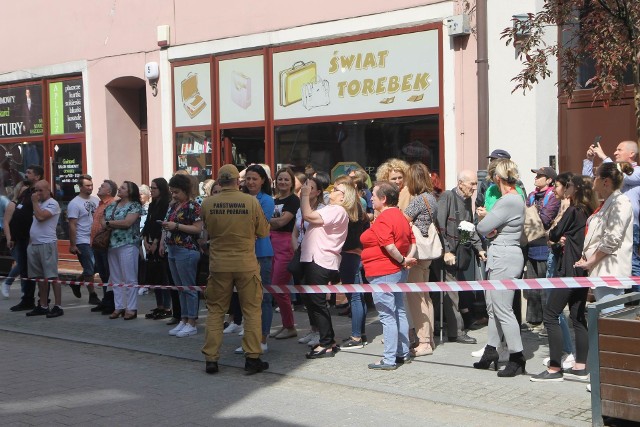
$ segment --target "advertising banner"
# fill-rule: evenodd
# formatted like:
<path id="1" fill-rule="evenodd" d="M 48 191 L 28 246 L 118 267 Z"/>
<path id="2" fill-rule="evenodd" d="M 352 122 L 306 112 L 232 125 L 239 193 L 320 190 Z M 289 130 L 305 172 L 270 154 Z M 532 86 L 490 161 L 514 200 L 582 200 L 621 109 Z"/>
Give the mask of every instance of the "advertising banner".
<path id="1" fill-rule="evenodd" d="M 274 119 L 284 119 L 430 108 L 439 106 L 439 63 L 438 30 L 426 31 L 276 53 L 273 56 Z"/>
<path id="2" fill-rule="evenodd" d="M 84 119 L 83 90 L 82 79 L 75 79 L 61 82 L 49 83 L 50 111 L 50 134 L 54 135 L 84 132 Z"/>
<path id="3" fill-rule="evenodd" d="M 174 103 L 175 123 L 176 127 L 194 126 L 207 125 L 211 125 L 211 90 L 210 63 L 174 67 Z"/>
<path id="4" fill-rule="evenodd" d="M 42 87 L 39 83 L 30 85 L 7 88 L 0 88 L 0 138 L 26 137 L 43 135 L 42 98 Z"/>
<path id="5" fill-rule="evenodd" d="M 219 61 L 219 83 L 218 92 L 221 123 L 231 123 L 257 121 L 264 120 L 264 60 L 262 55 Z"/>

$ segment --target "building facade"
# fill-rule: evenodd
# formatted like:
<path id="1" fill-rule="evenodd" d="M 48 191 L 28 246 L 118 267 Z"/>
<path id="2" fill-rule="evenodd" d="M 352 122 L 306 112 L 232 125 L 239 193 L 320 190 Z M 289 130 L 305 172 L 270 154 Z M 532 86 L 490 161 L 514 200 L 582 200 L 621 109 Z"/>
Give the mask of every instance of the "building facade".
<path id="1" fill-rule="evenodd" d="M 231 4 L 203 1 L 140 0 L 122 3 L 106 1 L 50 3 L 40 0 L 5 5 L 6 16 L 16 17 L 2 25 L 6 43 L 0 69 L 0 155 L 5 172 L 0 190 L 8 194 L 29 164 L 42 164 L 63 205 L 75 195 L 74 178 L 81 173 L 93 174 L 96 183 L 107 177 L 121 183 L 125 179 L 143 183 L 183 168 L 203 182 L 225 163 L 245 164 L 263 162 L 272 166 L 291 165 L 301 169 L 308 165 L 337 174 L 355 162 L 371 173 L 389 156 L 421 161 L 440 174 L 447 188 L 454 187 L 459 169 L 478 169 L 489 151 L 498 147 L 510 151 L 520 167 L 524 185 L 532 186 L 531 169 L 557 161 L 559 102 L 553 81 L 544 81 L 530 94 L 512 93 L 512 78 L 521 68 L 515 51 L 500 40 L 500 31 L 511 24 L 512 16 L 540 8 L 541 0 L 496 0 L 488 2 L 489 126 L 489 150 L 478 150 L 478 112 L 477 47 L 473 18 L 470 23 L 471 34 L 450 36 L 451 18 L 463 14 L 463 1 L 413 0 L 354 2 L 326 1 L 308 10 L 289 0 L 274 3 L 239 0 Z"/>

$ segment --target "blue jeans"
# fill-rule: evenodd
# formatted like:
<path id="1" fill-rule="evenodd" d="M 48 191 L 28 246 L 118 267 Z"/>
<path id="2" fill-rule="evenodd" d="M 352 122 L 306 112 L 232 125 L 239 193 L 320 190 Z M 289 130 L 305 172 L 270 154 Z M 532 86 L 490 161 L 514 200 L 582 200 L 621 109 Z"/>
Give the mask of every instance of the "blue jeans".
<path id="1" fill-rule="evenodd" d="M 17 276 L 20 275 L 20 270 L 21 266 L 20 265 L 17 261 L 17 251 L 14 245 L 14 248 L 10 251 L 12 256 L 16 261 L 15 263 L 7 275 L 7 276 L 4 282 L 6 285 L 11 286 Z"/>
<path id="2" fill-rule="evenodd" d="M 273 315 L 273 298 L 270 292 L 264 292 L 261 307 L 262 312 L 261 319 L 262 336 L 265 337 L 269 336 Z M 258 257 L 257 259 L 260 266 L 260 273 L 263 286 L 271 284 L 272 257 Z"/>
<path id="3" fill-rule="evenodd" d="M 563 339 L 563 352 L 567 354 L 575 354 L 575 351 L 573 343 L 571 339 L 570 331 L 568 326 L 568 322 L 563 312 L 559 316 L 559 323 Z M 550 250 L 547 261 L 547 272 L 546 277 L 551 278 L 556 276 L 555 274 L 558 260 L 557 256 Z M 543 292 L 543 296 L 545 305 L 547 300 L 552 289 L 545 289 Z"/>
<path id="4" fill-rule="evenodd" d="M 95 265 L 95 261 L 93 251 L 89 244 L 77 244 L 78 252 L 77 257 L 83 269 L 82 275 L 86 278 L 93 277 L 95 271 L 94 267 Z"/>
<path id="5" fill-rule="evenodd" d="M 347 293 L 346 296 L 350 303 L 351 308 L 352 326 L 351 337 L 358 338 L 365 333 L 365 325 L 367 308 L 363 293 Z M 361 283 L 360 273 L 361 259 L 360 255 L 352 253 L 343 252 L 339 269 L 342 284 L 357 284 Z"/>
<path id="6" fill-rule="evenodd" d="M 200 253 L 196 250 L 192 250 L 182 247 L 174 245 L 168 245 L 168 259 L 172 277 L 176 286 L 195 286 L 198 263 L 200 258 Z M 197 290 L 179 290 L 179 295 L 182 318 L 195 319 L 198 317 L 199 300 L 198 291 Z"/>
<path id="7" fill-rule="evenodd" d="M 403 293 L 399 292 L 390 293 L 388 292 L 373 292 L 373 299 L 377 310 L 379 314 L 379 318 L 383 326 L 384 349 L 383 360 L 383 364 L 395 365 L 396 357 L 405 358 L 409 353 L 408 323 L 403 300 Z M 396 273 L 383 276 L 367 277 L 370 284 L 393 284 L 401 282 L 405 282 L 408 274 L 407 270 L 402 270 Z"/>

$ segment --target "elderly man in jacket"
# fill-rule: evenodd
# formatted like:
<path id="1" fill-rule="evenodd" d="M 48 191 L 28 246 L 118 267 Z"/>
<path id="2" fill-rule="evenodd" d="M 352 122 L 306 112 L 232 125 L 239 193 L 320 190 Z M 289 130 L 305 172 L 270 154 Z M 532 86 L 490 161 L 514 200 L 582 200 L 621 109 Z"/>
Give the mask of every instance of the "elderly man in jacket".
<path id="1" fill-rule="evenodd" d="M 475 172 L 468 170 L 463 170 L 458 175 L 457 185 L 454 189 L 443 192 L 438 201 L 437 219 L 440 232 L 443 237 L 444 249 L 444 280 L 449 281 L 475 279 L 468 276 L 475 271 L 475 258 L 466 266 L 463 266 L 462 256 L 468 249 L 459 244 L 460 232 L 458 228 L 462 221 L 473 222 L 472 197 L 478 186 Z M 473 293 L 461 292 L 447 292 L 445 299 L 445 311 L 449 341 L 470 344 L 474 344 L 478 341 L 466 333 L 473 319 L 470 309 L 473 298 Z M 487 259 L 478 235 L 474 231 L 471 240 L 474 258 L 476 253 L 481 259 Z"/>

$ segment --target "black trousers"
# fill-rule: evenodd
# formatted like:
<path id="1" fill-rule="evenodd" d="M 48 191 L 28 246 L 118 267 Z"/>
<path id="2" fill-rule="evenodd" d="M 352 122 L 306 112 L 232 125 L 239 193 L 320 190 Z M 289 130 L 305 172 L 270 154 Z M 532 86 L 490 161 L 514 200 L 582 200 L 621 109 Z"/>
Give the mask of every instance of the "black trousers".
<path id="1" fill-rule="evenodd" d="M 326 303 L 326 295 L 322 293 L 315 293 L 311 294 L 306 294 L 303 300 L 309 316 L 310 320 L 313 319 L 312 324 L 316 326 L 318 330 L 320 338 L 319 345 L 323 347 L 331 347 L 335 342 L 335 335 L 332 324 L 331 315 Z M 303 263 L 303 284 L 308 285 L 325 285 L 329 283 L 339 283 L 339 272 L 336 270 L 329 270 L 318 265 L 313 262 Z"/>
<path id="2" fill-rule="evenodd" d="M 589 348 L 585 305 L 587 300 L 588 288 L 581 288 L 579 289 L 554 289 L 550 291 L 544 312 L 544 324 L 547 330 L 550 353 L 550 366 L 557 367 L 561 367 L 562 347 L 563 349 L 562 333 L 559 324 L 559 316 L 562 312 L 565 306 L 569 304 L 570 315 L 573 325 L 575 335 L 576 353 L 575 358 L 577 363 L 586 363 L 588 354 L 588 346 Z"/>

